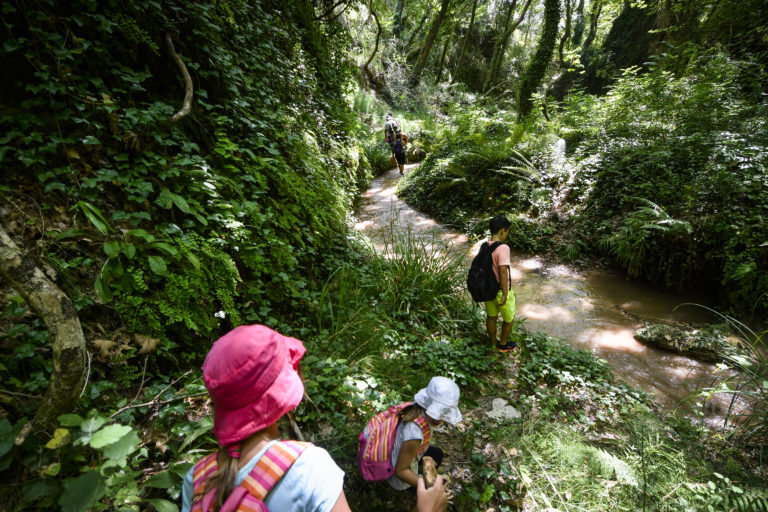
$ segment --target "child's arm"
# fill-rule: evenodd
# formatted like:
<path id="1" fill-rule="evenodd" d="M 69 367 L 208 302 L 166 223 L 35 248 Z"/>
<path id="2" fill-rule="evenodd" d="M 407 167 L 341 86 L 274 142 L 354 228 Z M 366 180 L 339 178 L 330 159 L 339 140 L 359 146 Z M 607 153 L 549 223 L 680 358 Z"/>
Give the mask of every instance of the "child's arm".
<path id="1" fill-rule="evenodd" d="M 395 475 L 403 481 L 414 487 L 417 485 L 418 477 L 411 469 L 411 465 L 416 456 L 421 445 L 421 440 L 415 439 L 413 440 L 405 441 L 402 446 L 400 451 L 395 469 Z"/>
<path id="2" fill-rule="evenodd" d="M 502 293 L 502 297 L 499 306 L 502 306 L 506 303 L 509 289 L 509 265 L 499 265 L 500 285 Z"/>

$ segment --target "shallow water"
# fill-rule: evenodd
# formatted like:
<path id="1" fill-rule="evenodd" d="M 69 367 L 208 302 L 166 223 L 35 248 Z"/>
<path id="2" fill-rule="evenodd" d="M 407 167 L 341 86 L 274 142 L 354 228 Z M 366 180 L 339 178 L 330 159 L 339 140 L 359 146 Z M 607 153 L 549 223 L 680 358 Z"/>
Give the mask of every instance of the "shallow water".
<path id="1" fill-rule="evenodd" d="M 634 339 L 632 332 L 644 322 L 674 323 L 678 322 L 705 323 L 714 320 L 706 310 L 686 303 L 708 304 L 705 296 L 677 296 L 657 290 L 645 284 L 629 281 L 623 276 L 600 270 L 577 270 L 566 265 L 548 264 L 538 257 L 512 252 L 513 288 L 517 302 L 517 317 L 525 319 L 526 328 L 564 339 L 573 346 L 586 350 L 607 361 L 617 375 L 629 383 L 652 394 L 663 409 L 670 410 L 681 405 L 681 400 L 703 385 L 710 385 L 719 374 L 714 365 L 702 363 L 690 358 L 646 346 Z M 383 239 L 393 222 L 400 229 L 410 229 L 417 235 L 445 240 L 470 258 L 477 250 L 479 243 L 472 245 L 465 235 L 441 225 L 426 215 L 411 208 L 397 197 L 395 193 L 400 176 L 396 168 L 374 180 L 362 199 L 358 211 L 356 229 L 367 234 L 377 248 L 381 248 Z M 721 396 L 708 402 L 706 422 L 712 426 L 720 425 L 730 397 Z M 406 166 L 406 173 L 417 166 Z"/>

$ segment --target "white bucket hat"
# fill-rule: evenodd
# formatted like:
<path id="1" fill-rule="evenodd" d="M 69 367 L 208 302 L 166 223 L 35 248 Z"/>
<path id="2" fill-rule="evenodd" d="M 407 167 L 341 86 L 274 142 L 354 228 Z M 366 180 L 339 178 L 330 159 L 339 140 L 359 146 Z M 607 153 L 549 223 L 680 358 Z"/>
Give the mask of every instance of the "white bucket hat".
<path id="1" fill-rule="evenodd" d="M 427 387 L 420 390 L 415 397 L 415 402 L 426 410 L 427 415 L 436 420 L 443 420 L 453 425 L 455 425 L 462 420 L 462 415 L 457 406 L 459 401 L 460 391 L 457 385 L 450 379 L 440 376 L 432 378 Z"/>

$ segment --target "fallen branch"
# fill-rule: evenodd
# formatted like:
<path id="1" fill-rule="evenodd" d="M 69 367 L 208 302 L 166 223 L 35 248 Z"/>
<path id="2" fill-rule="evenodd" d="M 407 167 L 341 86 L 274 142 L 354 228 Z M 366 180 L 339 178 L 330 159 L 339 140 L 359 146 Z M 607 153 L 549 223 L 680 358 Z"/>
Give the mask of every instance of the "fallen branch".
<path id="1" fill-rule="evenodd" d="M 177 65 L 184 78 L 185 86 L 185 93 L 182 108 L 171 117 L 169 122 L 172 124 L 177 122 L 190 113 L 192 105 L 193 93 L 193 83 L 186 66 L 180 56 L 176 53 L 170 31 L 166 35 L 166 40 L 170 54 Z"/>
<path id="2" fill-rule="evenodd" d="M 110 418 L 113 418 L 122 412 L 129 409 L 152 406 L 158 406 L 173 402 L 181 399 L 198 397 L 208 395 L 208 391 L 186 395 L 183 395 L 164 400 L 157 400 L 157 397 L 151 401 L 140 404 L 129 405 L 123 407 L 111 415 L 110 414 Z"/>
<path id="3" fill-rule="evenodd" d="M 56 418 L 60 415 L 72 411 L 76 405 L 85 374 L 86 352 L 86 342 L 75 306 L 62 290 L 53 283 L 35 263 L 34 259 L 20 249 L 0 225 L 0 276 L 18 292 L 37 315 L 43 319 L 49 332 L 52 352 L 52 368 L 46 393 L 38 407 L 29 429 L 25 429 L 17 438 L 21 444 L 34 426 L 35 432 L 43 431 L 56 424 Z"/>

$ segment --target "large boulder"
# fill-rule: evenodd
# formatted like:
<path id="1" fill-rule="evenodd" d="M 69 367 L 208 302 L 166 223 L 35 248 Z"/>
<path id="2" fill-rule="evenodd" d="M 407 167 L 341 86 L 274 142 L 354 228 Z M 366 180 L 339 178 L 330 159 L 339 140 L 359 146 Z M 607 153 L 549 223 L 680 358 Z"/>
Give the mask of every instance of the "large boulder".
<path id="1" fill-rule="evenodd" d="M 639 341 L 645 344 L 684 355 L 705 362 L 720 362 L 739 353 L 743 347 L 738 339 L 729 333 L 727 327 L 720 325 L 714 325 L 699 329 L 687 326 L 675 326 L 647 323 L 642 327 L 634 331 L 634 337 Z"/>

